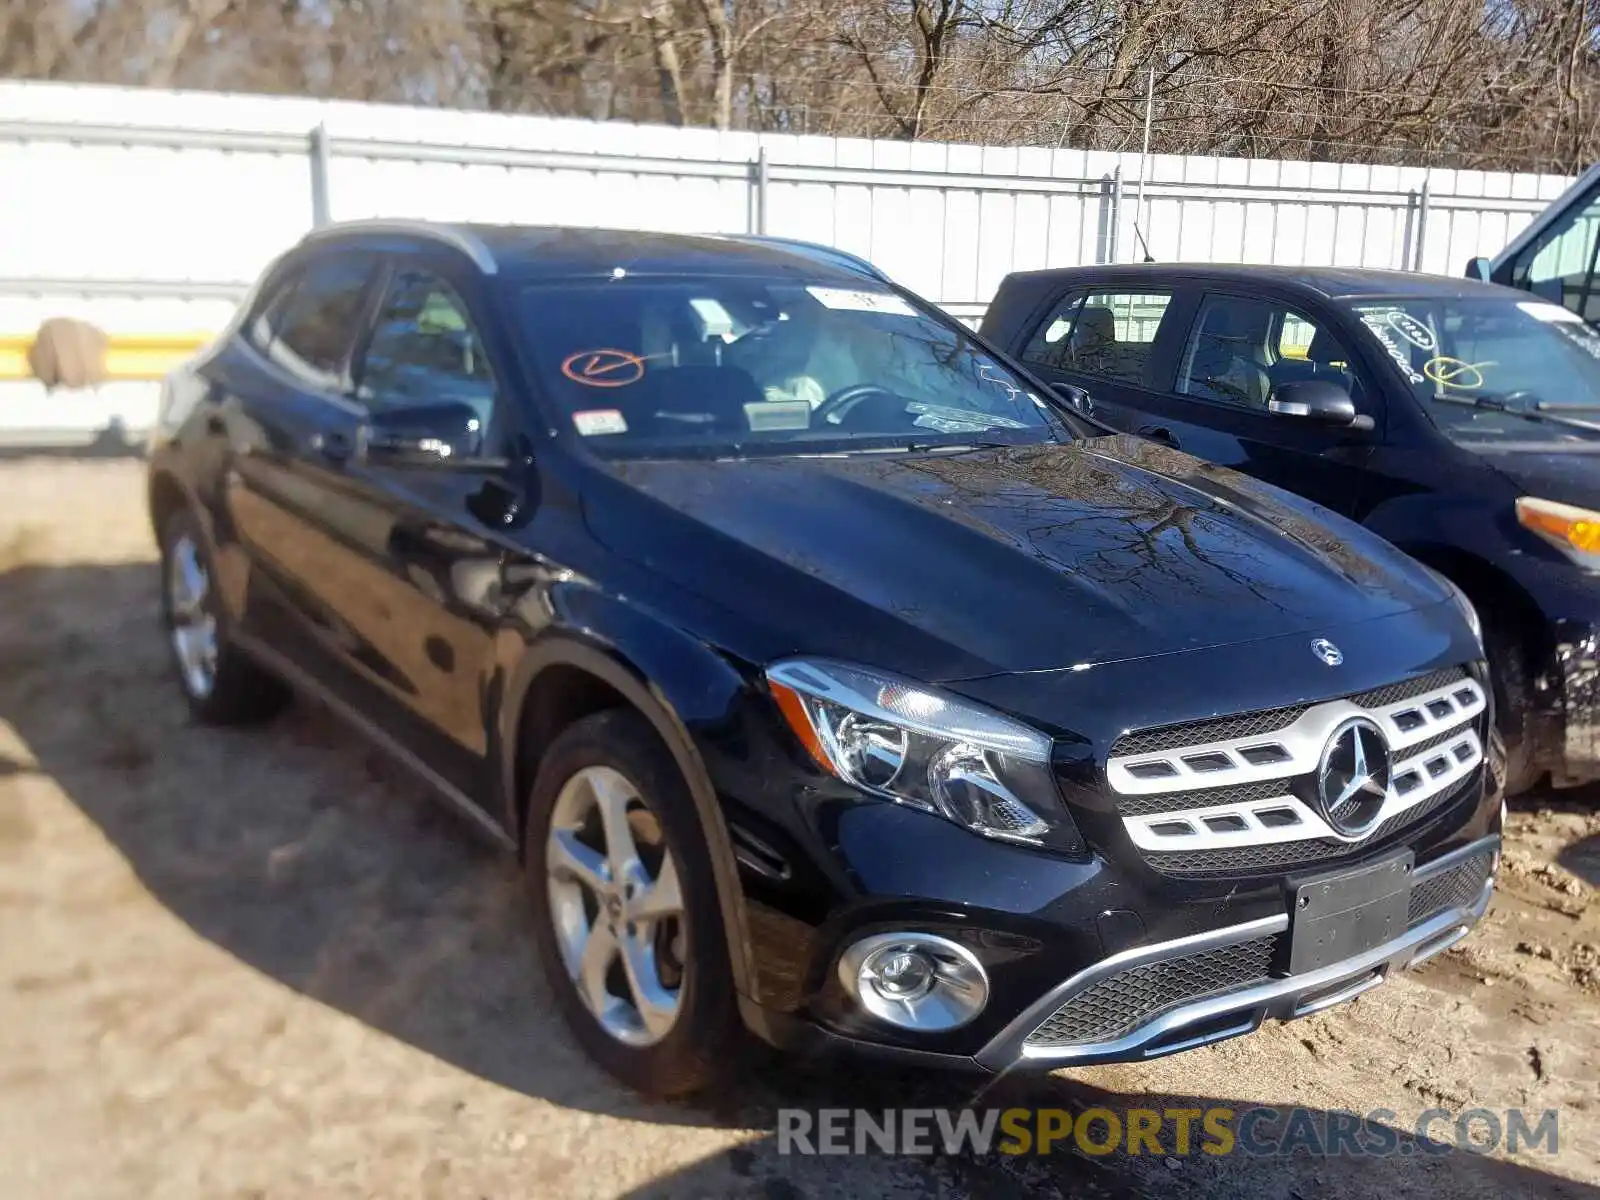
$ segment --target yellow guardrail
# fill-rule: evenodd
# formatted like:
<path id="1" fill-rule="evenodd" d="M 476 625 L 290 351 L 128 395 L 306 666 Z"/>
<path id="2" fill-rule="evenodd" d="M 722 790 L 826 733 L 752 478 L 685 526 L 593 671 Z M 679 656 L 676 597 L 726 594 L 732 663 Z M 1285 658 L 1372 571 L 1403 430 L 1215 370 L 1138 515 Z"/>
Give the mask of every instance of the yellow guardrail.
<path id="1" fill-rule="evenodd" d="M 215 337 L 213 333 L 164 333 L 110 334 L 106 358 L 107 376 L 110 380 L 129 381 L 160 380 L 174 367 L 193 355 Z M 36 336 L 31 332 L 24 334 L 0 334 L 0 381 L 28 380 L 34 377 L 26 358 Z"/>

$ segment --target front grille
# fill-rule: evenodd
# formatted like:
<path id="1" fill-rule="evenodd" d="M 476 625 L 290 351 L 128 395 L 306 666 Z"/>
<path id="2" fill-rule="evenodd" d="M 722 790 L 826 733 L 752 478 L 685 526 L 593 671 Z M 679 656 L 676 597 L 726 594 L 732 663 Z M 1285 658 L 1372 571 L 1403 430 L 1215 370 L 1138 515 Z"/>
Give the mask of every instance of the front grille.
<path id="1" fill-rule="evenodd" d="M 1385 821 L 1358 844 L 1324 838 L 1213 849 L 1165 852 L 1145 851 L 1146 861 L 1156 870 L 1166 875 L 1196 878 L 1227 874 L 1263 874 L 1309 862 L 1336 862 L 1340 859 L 1364 852 L 1404 826 L 1414 823 L 1441 809 L 1473 788 L 1477 778 L 1476 771 L 1456 785 Z"/>
<path id="2" fill-rule="evenodd" d="M 1110 758 L 1159 752 L 1189 746 L 1277 732 L 1294 723 L 1312 705 L 1299 705 L 1131 732 L 1123 735 L 1112 744 Z M 1403 701 L 1466 678 L 1466 668 L 1456 667 L 1441 670 L 1409 680 L 1347 697 L 1352 703 L 1365 708 L 1378 708 Z"/>
<path id="3" fill-rule="evenodd" d="M 1433 875 L 1414 887 L 1409 901 L 1409 924 L 1414 925 L 1447 909 L 1465 907 L 1476 901 L 1491 874 L 1492 854 L 1485 852 L 1466 859 L 1452 867 Z"/>
<path id="4" fill-rule="evenodd" d="M 1162 727 L 1125 734 L 1114 742 L 1110 754 L 1115 757 L 1158 752 L 1193 745 L 1276 732 L 1292 724 L 1310 706 L 1306 705 L 1268 710 L 1192 723 Z"/>
<path id="5" fill-rule="evenodd" d="M 1196 1000 L 1246 987 L 1267 979 L 1279 935 L 1272 935 L 1139 965 L 1097 981 L 1068 999 L 1025 1040 L 1034 1047 L 1052 1047 L 1109 1041 L 1124 1036 L 1164 1012 Z"/>
<path id="6" fill-rule="evenodd" d="M 1389 685 L 1350 697 L 1352 702 L 1364 708 L 1380 708 L 1406 700 L 1466 678 L 1466 668 L 1458 667 L 1444 669 L 1410 680 Z"/>

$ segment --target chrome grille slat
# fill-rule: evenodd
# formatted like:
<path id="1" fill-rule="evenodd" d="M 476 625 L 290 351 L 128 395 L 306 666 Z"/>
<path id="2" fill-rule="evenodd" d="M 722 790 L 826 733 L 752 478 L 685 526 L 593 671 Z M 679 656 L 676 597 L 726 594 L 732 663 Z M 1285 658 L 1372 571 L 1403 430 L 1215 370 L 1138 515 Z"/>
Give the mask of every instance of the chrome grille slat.
<path id="1" fill-rule="evenodd" d="M 1472 783 L 1470 776 L 1451 789 L 1441 791 L 1422 803 L 1385 820 L 1365 839 L 1356 843 L 1347 843 L 1328 838 L 1249 844 L 1223 848 L 1164 852 L 1145 852 L 1146 861 L 1158 872 L 1179 877 L 1202 878 L 1218 875 L 1267 873 L 1280 868 L 1312 863 L 1333 863 L 1381 844 L 1401 827 L 1419 822 L 1458 799 Z"/>

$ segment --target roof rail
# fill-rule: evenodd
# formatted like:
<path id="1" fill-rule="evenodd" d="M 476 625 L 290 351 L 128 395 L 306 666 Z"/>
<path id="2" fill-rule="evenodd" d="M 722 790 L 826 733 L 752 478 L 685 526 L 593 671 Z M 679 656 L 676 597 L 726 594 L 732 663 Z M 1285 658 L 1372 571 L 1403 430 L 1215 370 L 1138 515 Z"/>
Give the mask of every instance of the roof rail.
<path id="1" fill-rule="evenodd" d="M 310 241 L 347 233 L 401 234 L 427 238 L 449 245 L 468 256 L 483 273 L 492 275 L 498 273 L 498 265 L 488 246 L 476 235 L 458 227 L 418 220 L 387 218 L 376 218 L 335 223 L 312 230 L 301 240 Z"/>

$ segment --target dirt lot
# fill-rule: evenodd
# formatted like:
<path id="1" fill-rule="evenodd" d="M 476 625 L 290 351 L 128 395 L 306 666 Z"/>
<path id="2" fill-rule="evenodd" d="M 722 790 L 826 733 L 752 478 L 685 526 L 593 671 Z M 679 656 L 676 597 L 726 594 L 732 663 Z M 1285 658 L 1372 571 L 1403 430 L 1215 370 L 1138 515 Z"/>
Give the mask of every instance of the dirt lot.
<path id="1" fill-rule="evenodd" d="M 753 1067 L 735 1092 L 692 1105 L 644 1105 L 593 1071 L 564 1038 L 526 947 L 516 871 L 326 716 L 302 704 L 265 731 L 221 733 L 191 728 L 166 669 L 138 464 L 33 460 L 0 464 L 0 1193 L 8 1197 L 243 1196 L 743 1196 L 764 1198 L 1173 1194 L 1183 1196 L 1600 1195 L 1600 802 L 1595 793 L 1539 795 L 1514 807 L 1501 890 L 1486 921 L 1463 947 L 1339 1010 L 1155 1064 L 993 1084 L 985 1105 L 1303 1104 L 1318 1109 L 1391 1109 L 1401 1130 L 1429 1107 L 1560 1110 L 1560 1153 L 1405 1155 L 1379 1161 L 1314 1158 L 780 1157 L 773 1131 L 778 1107 L 963 1105 L 974 1081 L 770 1060 Z"/>

